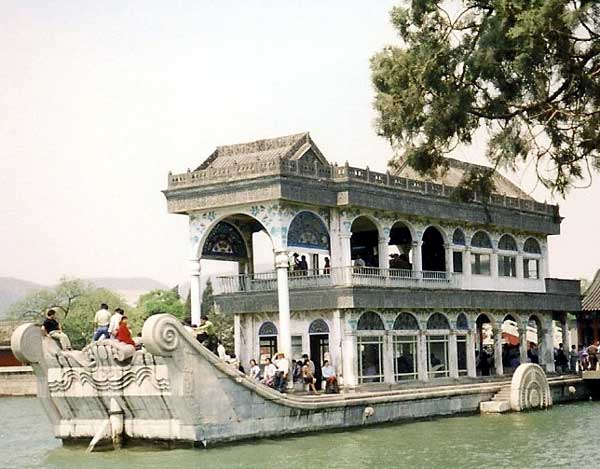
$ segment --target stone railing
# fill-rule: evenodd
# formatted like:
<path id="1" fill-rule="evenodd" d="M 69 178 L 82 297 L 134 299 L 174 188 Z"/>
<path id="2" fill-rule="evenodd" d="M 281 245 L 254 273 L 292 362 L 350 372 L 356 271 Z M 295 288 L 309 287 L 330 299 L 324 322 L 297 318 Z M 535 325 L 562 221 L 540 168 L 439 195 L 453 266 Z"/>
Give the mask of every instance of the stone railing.
<path id="1" fill-rule="evenodd" d="M 460 288 L 459 280 L 461 276 L 456 276 L 449 272 L 418 271 L 399 269 L 383 269 L 372 267 L 355 267 L 346 267 L 300 271 L 293 271 L 288 273 L 288 285 L 290 289 L 320 288 L 335 286 L 358 286 L 404 288 L 438 288 L 449 289 Z M 226 294 L 244 292 L 252 292 L 273 291 L 277 289 L 276 271 L 258 274 L 246 275 L 220 276 L 216 277 L 213 283 L 215 294 Z"/>
<path id="2" fill-rule="evenodd" d="M 247 180 L 259 177 L 275 175 L 284 176 L 295 176 L 336 181 L 341 180 L 353 180 L 410 192 L 449 198 L 455 188 L 451 186 L 394 176 L 388 172 L 384 173 L 372 171 L 367 167 L 363 169 L 352 167 L 348 165 L 322 165 L 318 163 L 308 164 L 293 160 L 282 160 L 259 161 L 220 168 L 211 168 L 179 174 L 168 174 L 168 190 L 187 188 L 240 180 Z M 554 215 L 557 211 L 556 206 L 525 199 L 510 197 L 498 194 L 493 194 L 488 201 L 491 205 L 517 209 L 525 211 Z M 483 202 L 482 198 L 475 196 L 475 202 Z"/>

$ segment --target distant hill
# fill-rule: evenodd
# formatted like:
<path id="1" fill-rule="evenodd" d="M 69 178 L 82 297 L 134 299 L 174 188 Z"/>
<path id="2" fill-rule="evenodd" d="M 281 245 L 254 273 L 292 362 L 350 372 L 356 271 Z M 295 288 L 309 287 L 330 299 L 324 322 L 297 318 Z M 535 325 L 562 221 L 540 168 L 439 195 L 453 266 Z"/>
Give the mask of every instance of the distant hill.
<path id="1" fill-rule="evenodd" d="M 42 285 L 27 281 L 9 277 L 0 277 L 0 319 L 4 319 L 4 314 L 10 305 L 29 294 L 40 290 L 45 287 Z"/>
<path id="2" fill-rule="evenodd" d="M 140 295 L 156 289 L 167 289 L 171 288 L 153 279 L 140 277 L 130 278 L 98 277 L 100 278 L 89 278 L 83 280 L 91 283 L 99 288 L 106 288 L 116 292 L 123 296 L 126 301 L 129 305 L 134 305 L 137 301 Z M 47 288 L 47 286 L 19 279 L 7 277 L 0 277 L 0 320 L 5 319 L 5 314 L 11 304 L 18 301 L 28 295 L 42 289 Z"/>

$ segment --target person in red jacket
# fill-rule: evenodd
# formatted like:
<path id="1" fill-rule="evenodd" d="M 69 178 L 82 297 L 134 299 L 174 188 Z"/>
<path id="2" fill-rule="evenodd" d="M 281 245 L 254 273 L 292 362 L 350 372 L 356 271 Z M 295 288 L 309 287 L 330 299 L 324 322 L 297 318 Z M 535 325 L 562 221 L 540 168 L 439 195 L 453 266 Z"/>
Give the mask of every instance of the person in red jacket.
<path id="1" fill-rule="evenodd" d="M 131 333 L 128 326 L 127 316 L 123 316 L 119 324 L 119 327 L 116 334 L 116 339 L 120 341 L 131 345 L 135 347 L 135 343 L 131 336 Z"/>

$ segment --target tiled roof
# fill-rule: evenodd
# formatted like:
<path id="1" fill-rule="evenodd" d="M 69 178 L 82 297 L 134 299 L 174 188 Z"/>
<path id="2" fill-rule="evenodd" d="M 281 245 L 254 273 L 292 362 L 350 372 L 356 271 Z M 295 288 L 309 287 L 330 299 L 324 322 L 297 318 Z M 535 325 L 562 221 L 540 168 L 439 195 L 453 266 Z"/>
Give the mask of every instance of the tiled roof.
<path id="1" fill-rule="evenodd" d="M 592 283 L 587 289 L 584 294 L 582 302 L 582 311 L 600 311 L 600 268 L 596 274 Z"/>
<path id="2" fill-rule="evenodd" d="M 473 164 L 450 158 L 445 158 L 449 164 L 447 171 L 439 174 L 435 177 L 430 177 L 424 176 L 419 173 L 406 164 L 399 170 L 391 171 L 394 175 L 422 181 L 433 182 L 450 186 L 455 187 L 459 186 L 464 175 L 470 168 L 485 168 L 482 166 Z M 492 177 L 495 187 L 494 192 L 506 196 L 529 200 L 534 200 L 530 196 L 496 170 Z"/>
<path id="3" fill-rule="evenodd" d="M 307 153 L 311 149 L 317 160 L 323 164 L 327 164 L 327 161 L 311 139 L 309 133 L 306 132 L 297 134 L 245 143 L 223 146 L 218 146 L 215 151 L 195 170 L 201 170 L 209 168 L 223 168 L 231 166 L 260 161 L 264 162 L 278 159 L 297 160 Z"/>

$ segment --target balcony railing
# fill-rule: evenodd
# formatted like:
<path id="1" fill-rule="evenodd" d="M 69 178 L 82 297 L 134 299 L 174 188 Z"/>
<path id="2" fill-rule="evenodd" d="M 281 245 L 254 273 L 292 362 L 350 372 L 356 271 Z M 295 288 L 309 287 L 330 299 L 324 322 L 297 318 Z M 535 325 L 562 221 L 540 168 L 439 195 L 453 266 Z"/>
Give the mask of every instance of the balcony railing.
<path id="1" fill-rule="evenodd" d="M 459 287 L 458 283 L 459 277 L 449 272 L 423 271 L 352 266 L 336 268 L 288 272 L 288 288 L 293 289 L 318 288 L 336 286 L 359 286 L 409 288 L 441 288 L 450 289 Z M 276 272 L 272 272 L 248 275 L 217 276 L 214 283 L 215 294 L 226 294 L 242 292 L 250 292 L 273 291 L 277 289 L 277 279 Z"/>

